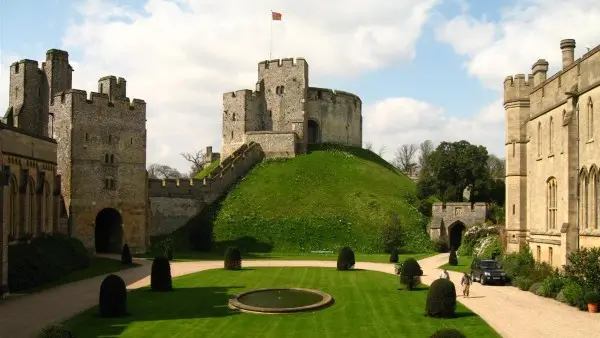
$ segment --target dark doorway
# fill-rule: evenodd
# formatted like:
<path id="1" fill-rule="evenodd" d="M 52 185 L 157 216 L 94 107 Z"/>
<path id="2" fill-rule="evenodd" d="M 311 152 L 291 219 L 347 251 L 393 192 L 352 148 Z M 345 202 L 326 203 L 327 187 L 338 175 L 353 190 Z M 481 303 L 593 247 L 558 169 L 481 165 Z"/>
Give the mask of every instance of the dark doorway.
<path id="1" fill-rule="evenodd" d="M 462 242 L 462 239 L 463 233 L 466 228 L 466 227 L 463 222 L 457 221 L 449 226 L 448 228 L 449 238 L 449 245 L 452 251 L 453 250 L 457 250 L 460 246 Z"/>
<path id="2" fill-rule="evenodd" d="M 313 120 L 308 120 L 308 143 L 315 143 L 319 142 L 319 126 L 317 122 Z"/>
<path id="3" fill-rule="evenodd" d="M 120 253 L 122 248 L 123 229 L 122 228 L 122 218 L 119 212 L 112 208 L 105 208 L 98 213 L 95 223 L 95 245 L 96 253 Z"/>

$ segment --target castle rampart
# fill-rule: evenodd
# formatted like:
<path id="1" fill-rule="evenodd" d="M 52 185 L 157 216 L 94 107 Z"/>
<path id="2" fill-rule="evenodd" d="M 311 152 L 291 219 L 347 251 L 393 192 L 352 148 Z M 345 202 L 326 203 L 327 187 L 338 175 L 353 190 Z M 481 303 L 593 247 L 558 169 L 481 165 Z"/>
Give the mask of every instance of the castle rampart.
<path id="1" fill-rule="evenodd" d="M 302 67 L 306 67 L 307 63 L 305 59 L 300 57 L 294 58 L 288 58 L 268 60 L 263 61 L 259 62 L 258 66 L 259 78 L 261 72 L 269 69 L 271 70 L 275 68 L 281 68 Z"/>

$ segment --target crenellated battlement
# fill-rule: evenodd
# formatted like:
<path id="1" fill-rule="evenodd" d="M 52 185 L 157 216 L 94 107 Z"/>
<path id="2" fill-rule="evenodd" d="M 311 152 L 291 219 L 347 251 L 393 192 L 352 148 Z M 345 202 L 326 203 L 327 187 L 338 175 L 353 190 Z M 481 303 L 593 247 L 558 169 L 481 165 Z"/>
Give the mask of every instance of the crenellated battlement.
<path id="1" fill-rule="evenodd" d="M 362 101 L 359 96 L 351 93 L 339 90 L 335 90 L 326 88 L 308 87 L 308 100 L 311 101 L 321 100 L 332 101 L 338 101 L 338 98 L 344 99 L 346 101 L 350 102 L 354 102 L 357 104 L 362 104 Z"/>
<path id="2" fill-rule="evenodd" d="M 481 211 L 487 209 L 487 204 L 483 202 L 476 202 L 472 204 L 471 202 L 436 202 L 432 204 L 432 209 L 436 214 L 445 213 L 456 213 L 456 208 L 460 208 L 462 213 L 477 213 Z"/>
<path id="3" fill-rule="evenodd" d="M 24 70 L 35 71 L 39 71 L 39 72 L 43 71 L 39 68 L 39 64 L 38 61 L 29 59 L 23 59 L 18 61 L 11 64 L 10 69 L 11 74 L 18 74 Z"/>
<path id="4" fill-rule="evenodd" d="M 235 98 L 242 97 L 247 98 L 252 97 L 254 92 L 252 90 L 246 89 L 242 89 L 244 90 L 239 90 L 231 92 L 227 92 L 223 94 L 223 99 L 231 98 Z"/>
<path id="5" fill-rule="evenodd" d="M 69 56 L 68 52 L 63 50 L 55 49 L 51 49 L 46 52 L 46 58 L 47 60 L 52 59 L 63 59 L 68 60 Z"/>
<path id="6" fill-rule="evenodd" d="M 534 86 L 533 74 L 529 74 L 526 79 L 525 74 L 518 74 L 514 76 L 509 76 L 505 78 L 504 83 L 504 104 L 511 102 L 516 101 L 529 101 L 529 96 Z"/>
<path id="7" fill-rule="evenodd" d="M 288 58 L 268 60 L 263 61 L 258 63 L 258 68 L 259 72 L 269 69 L 280 68 L 285 68 L 298 67 L 298 66 L 302 67 L 306 66 L 306 60 L 300 56 L 296 58 Z"/>
<path id="8" fill-rule="evenodd" d="M 127 110 L 136 111 L 141 113 L 145 113 L 146 107 L 146 102 L 141 99 L 118 98 L 113 98 L 113 102 L 110 102 L 109 95 L 105 93 L 91 92 L 88 94 L 86 90 L 71 89 L 64 92 L 61 92 L 55 95 L 53 105 L 57 103 L 64 104 L 66 100 L 70 100 L 74 106 L 78 104 L 85 104 L 101 106 L 113 108 L 116 110 Z"/>

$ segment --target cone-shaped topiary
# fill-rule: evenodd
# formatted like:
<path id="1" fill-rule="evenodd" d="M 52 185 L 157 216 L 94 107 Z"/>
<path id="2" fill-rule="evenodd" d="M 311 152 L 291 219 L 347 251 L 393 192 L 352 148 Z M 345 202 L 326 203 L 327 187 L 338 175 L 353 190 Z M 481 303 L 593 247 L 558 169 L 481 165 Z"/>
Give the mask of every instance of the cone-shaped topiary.
<path id="1" fill-rule="evenodd" d="M 417 287 L 421 283 L 420 277 L 423 274 L 419 264 L 416 260 L 412 258 L 407 258 L 402 265 L 400 273 L 400 282 L 410 291 Z"/>
<path id="2" fill-rule="evenodd" d="M 99 313 L 101 317 L 120 317 L 127 314 L 127 292 L 125 283 L 121 277 L 111 274 L 104 279 L 100 287 L 99 302 Z"/>
<path id="3" fill-rule="evenodd" d="M 456 291 L 454 283 L 447 279 L 436 279 L 430 286 L 426 302 L 426 315 L 431 317 L 446 318 L 450 318 L 455 315 L 456 307 Z"/>
<path id="4" fill-rule="evenodd" d="M 127 265 L 132 264 L 132 258 L 130 250 L 128 244 L 124 244 L 122 249 L 121 256 L 121 261 L 122 263 Z"/>
<path id="5" fill-rule="evenodd" d="M 74 336 L 71 331 L 64 326 L 60 324 L 52 324 L 44 328 L 38 333 L 37 338 L 73 338 Z"/>
<path id="6" fill-rule="evenodd" d="M 172 261 L 174 256 L 173 255 L 173 247 L 172 249 L 171 247 L 167 249 L 167 255 L 166 255 L 169 261 Z"/>
<path id="7" fill-rule="evenodd" d="M 392 263 L 397 263 L 399 260 L 398 250 L 396 248 L 392 248 L 390 255 L 389 262 Z"/>
<path id="8" fill-rule="evenodd" d="M 340 270 L 348 270 L 354 267 L 355 263 L 355 256 L 353 250 L 349 247 L 344 247 L 340 252 L 338 257 L 337 264 L 337 269 Z"/>
<path id="9" fill-rule="evenodd" d="M 431 334 L 430 338 L 466 338 L 466 336 L 456 329 L 446 328 L 444 328 L 437 331 L 432 335 Z"/>
<path id="10" fill-rule="evenodd" d="M 224 268 L 230 270 L 237 270 L 241 269 L 241 267 L 242 259 L 240 250 L 236 247 L 228 247 L 225 254 L 224 264 Z"/>
<path id="11" fill-rule="evenodd" d="M 172 279 L 169 260 L 166 257 L 160 256 L 155 258 L 152 264 L 151 269 L 151 290 L 154 291 L 159 292 L 172 291 Z"/>
<path id="12" fill-rule="evenodd" d="M 451 250 L 450 252 L 449 259 L 449 265 L 453 266 L 457 266 L 458 264 L 458 258 L 455 250 Z"/>

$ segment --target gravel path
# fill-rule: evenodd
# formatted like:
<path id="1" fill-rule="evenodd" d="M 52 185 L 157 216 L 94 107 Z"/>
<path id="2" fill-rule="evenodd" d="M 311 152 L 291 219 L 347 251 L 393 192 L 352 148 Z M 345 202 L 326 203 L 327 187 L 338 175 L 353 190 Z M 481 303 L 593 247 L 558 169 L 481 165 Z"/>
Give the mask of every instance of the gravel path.
<path id="1" fill-rule="evenodd" d="M 550 299 L 539 297 L 512 287 L 492 286 L 484 286 L 475 283 L 471 288 L 471 298 L 464 299 L 459 295 L 459 301 L 483 318 L 504 337 L 527 338 L 525 337 L 565 338 L 588 337 L 600 332 L 600 314 L 585 313 Z M 99 286 L 105 275 L 65 285 L 20 298 L 0 302 L 0 338 L 26 338 L 34 336 L 43 327 L 51 323 L 63 321 L 84 310 L 97 304 Z M 150 281 L 149 274 L 150 262 L 146 260 L 136 260 L 143 266 L 122 271 L 118 273 L 125 281 L 130 290 L 149 285 Z M 335 261 L 296 261 L 274 260 L 244 261 L 243 265 L 247 267 L 335 267 Z M 171 266 L 173 277 L 210 269 L 222 268 L 222 261 L 175 262 Z M 448 254 L 441 254 L 419 261 L 424 272 L 423 283 L 430 284 L 440 274 L 438 267 L 447 262 Z M 358 262 L 356 268 L 394 274 L 393 264 Z M 458 285 L 462 274 L 450 271 L 451 279 Z"/>

